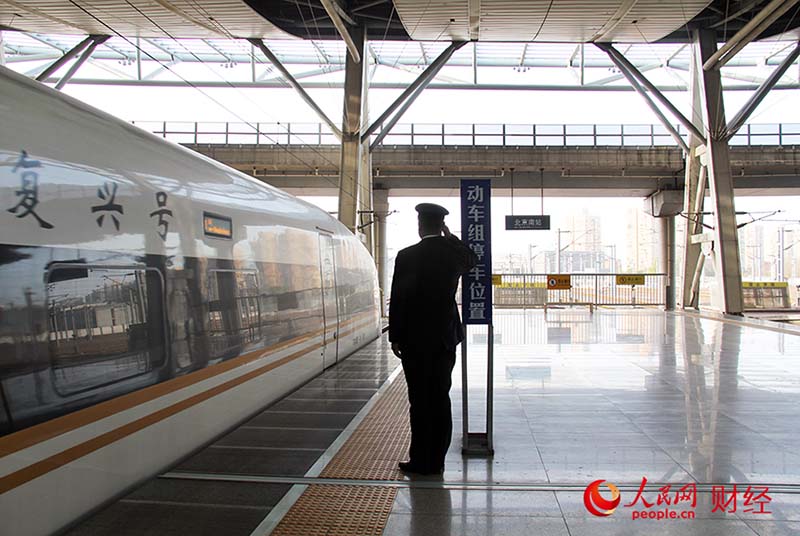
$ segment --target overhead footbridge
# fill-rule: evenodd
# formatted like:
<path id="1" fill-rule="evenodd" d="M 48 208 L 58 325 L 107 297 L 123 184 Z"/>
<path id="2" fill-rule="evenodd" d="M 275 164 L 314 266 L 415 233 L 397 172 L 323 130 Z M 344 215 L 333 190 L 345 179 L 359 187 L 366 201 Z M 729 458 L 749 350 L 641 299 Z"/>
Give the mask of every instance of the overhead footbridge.
<path id="1" fill-rule="evenodd" d="M 390 190 L 392 195 L 455 195 L 460 179 L 474 177 L 491 178 L 497 195 L 508 195 L 512 186 L 518 193 L 538 195 L 543 188 L 548 196 L 646 197 L 660 190 L 683 190 L 686 159 L 662 125 L 496 125 L 399 124 L 372 151 L 373 189 Z M 191 123 L 136 122 L 140 126 L 296 195 L 337 195 L 339 186 L 339 146 L 325 124 Z M 737 195 L 800 195 L 800 124 L 748 124 L 732 141 L 730 162 Z"/>

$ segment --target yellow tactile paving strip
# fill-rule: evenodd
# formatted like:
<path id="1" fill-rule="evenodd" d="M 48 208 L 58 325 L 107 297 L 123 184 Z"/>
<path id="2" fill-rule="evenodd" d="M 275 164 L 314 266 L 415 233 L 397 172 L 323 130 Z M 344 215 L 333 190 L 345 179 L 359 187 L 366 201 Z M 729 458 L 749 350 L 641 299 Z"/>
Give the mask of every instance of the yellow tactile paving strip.
<path id="1" fill-rule="evenodd" d="M 381 536 L 391 511 L 396 492 L 395 487 L 367 486 L 310 485 L 290 509 L 272 533 L 276 536 L 365 536 Z M 333 479 L 379 480 L 397 480 L 403 476 L 397 468 L 397 462 L 406 459 L 410 438 L 405 377 L 401 373 L 384 393 L 348 440 L 321 473 L 319 477 Z"/>

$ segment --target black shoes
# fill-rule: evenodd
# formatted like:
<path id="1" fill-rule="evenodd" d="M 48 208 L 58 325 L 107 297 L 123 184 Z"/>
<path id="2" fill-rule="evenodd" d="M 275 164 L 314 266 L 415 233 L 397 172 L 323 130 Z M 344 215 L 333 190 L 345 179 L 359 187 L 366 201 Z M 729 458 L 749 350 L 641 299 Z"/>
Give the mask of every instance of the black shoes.
<path id="1" fill-rule="evenodd" d="M 433 475 L 442 474 L 444 470 L 444 467 L 440 467 L 439 469 L 433 470 L 415 465 L 414 463 L 409 461 L 410 462 L 399 462 L 398 466 L 401 471 L 407 474 L 429 475 Z"/>

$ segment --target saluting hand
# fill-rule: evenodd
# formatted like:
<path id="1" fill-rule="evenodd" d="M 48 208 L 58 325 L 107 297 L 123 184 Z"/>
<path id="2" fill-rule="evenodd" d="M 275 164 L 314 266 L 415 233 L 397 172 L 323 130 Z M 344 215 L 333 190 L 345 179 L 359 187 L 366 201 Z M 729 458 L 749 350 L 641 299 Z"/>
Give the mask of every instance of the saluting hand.
<path id="1" fill-rule="evenodd" d="M 443 236 L 446 238 L 448 238 L 453 235 L 452 234 L 447 226 L 448 225 L 443 224 L 442 228 Z"/>

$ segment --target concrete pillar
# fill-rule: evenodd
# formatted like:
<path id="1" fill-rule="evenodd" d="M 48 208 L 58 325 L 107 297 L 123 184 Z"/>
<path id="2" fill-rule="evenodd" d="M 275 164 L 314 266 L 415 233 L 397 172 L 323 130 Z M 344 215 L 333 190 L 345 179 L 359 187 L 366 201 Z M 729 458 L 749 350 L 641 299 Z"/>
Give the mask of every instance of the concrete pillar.
<path id="1" fill-rule="evenodd" d="M 5 65 L 6 61 L 5 56 L 5 50 L 3 38 L 3 33 L 1 29 L 0 32 L 0 65 Z"/>
<path id="2" fill-rule="evenodd" d="M 675 268 L 674 263 L 676 254 L 675 235 L 675 216 L 665 216 L 659 218 L 660 230 L 661 253 L 660 260 L 660 271 L 666 275 L 665 306 L 665 310 L 674 310 L 675 306 Z"/>
<path id="3" fill-rule="evenodd" d="M 741 314 L 743 310 L 742 284 L 732 176 L 731 172 L 728 142 L 725 138 L 727 129 L 720 71 L 716 69 L 706 70 L 702 67 L 705 62 L 717 49 L 716 31 L 710 30 L 697 30 L 693 32 L 695 69 L 699 76 L 701 110 L 706 128 L 707 143 L 700 162 L 706 165 L 712 204 L 714 234 L 713 247 L 713 256 L 715 264 L 716 281 L 719 289 L 719 301 L 715 305 L 720 311 L 729 314 Z"/>
<path id="4" fill-rule="evenodd" d="M 389 290 L 387 273 L 388 255 L 387 232 L 387 217 L 389 213 L 388 190 L 376 190 L 373 192 L 374 208 L 374 233 L 375 239 L 374 257 L 378 271 L 379 284 L 381 291 L 381 307 L 382 315 L 386 316 L 385 305 Z"/>
<path id="5" fill-rule="evenodd" d="M 368 54 L 364 28 L 351 28 L 351 35 L 356 44 L 362 51 L 362 62 L 355 63 L 349 53 L 346 58 L 341 151 L 340 163 L 339 204 L 338 215 L 341 222 L 353 232 L 357 234 L 360 220 L 358 214 L 360 209 L 359 194 L 361 190 L 362 146 L 360 139 L 363 105 L 367 87 L 366 67 Z"/>

